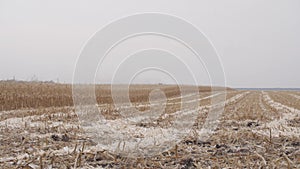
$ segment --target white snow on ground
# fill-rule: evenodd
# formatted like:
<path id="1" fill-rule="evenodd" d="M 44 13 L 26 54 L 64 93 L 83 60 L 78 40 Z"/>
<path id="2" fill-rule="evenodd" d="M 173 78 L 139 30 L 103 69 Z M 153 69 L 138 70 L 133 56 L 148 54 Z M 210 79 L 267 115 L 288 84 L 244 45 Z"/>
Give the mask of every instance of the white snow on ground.
<path id="1" fill-rule="evenodd" d="M 203 100 L 207 99 L 212 98 L 221 94 L 224 94 L 226 92 L 219 92 L 221 93 L 216 93 L 212 95 L 207 96 L 199 99 L 190 100 L 185 102 L 186 103 L 191 103 Z M 182 102 L 179 102 L 175 104 L 181 103 Z"/>
<path id="2" fill-rule="evenodd" d="M 298 99 L 300 99 L 300 95 L 292 94 L 289 95 L 292 96 Z"/>
<path id="3" fill-rule="evenodd" d="M 273 107 L 280 112 L 281 112 L 282 116 L 280 119 L 277 119 L 270 122 L 252 131 L 254 132 L 262 134 L 267 136 L 271 135 L 269 129 L 271 129 L 271 132 L 272 136 L 277 136 L 275 137 L 284 136 L 298 136 L 299 138 L 300 132 L 300 128 L 289 125 L 290 121 L 300 117 L 300 112 L 299 110 L 282 104 L 271 99 L 271 98 L 266 92 L 262 92 L 264 101 L 268 104 Z"/>
<path id="4" fill-rule="evenodd" d="M 263 93 L 262 91 L 263 97 L 266 103 L 267 103 L 271 106 L 275 108 L 276 110 L 281 111 L 286 111 L 295 113 L 299 113 L 300 111 L 298 109 L 284 105 L 278 102 L 276 102 L 273 100 L 271 98 L 267 93 L 263 91 Z"/>
<path id="5" fill-rule="evenodd" d="M 30 126 L 33 127 L 36 125 L 44 124 L 41 122 L 32 122 L 32 120 L 36 118 L 40 118 L 42 116 L 33 115 L 35 116 L 29 116 L 22 118 L 11 118 L 1 121 L 0 122 L 0 127 L 15 128 L 20 128 L 24 127 L 25 123 Z"/>
<path id="6" fill-rule="evenodd" d="M 181 104 L 183 100 L 186 100 L 184 103 L 192 103 L 203 100 L 208 99 L 219 95 L 221 94 L 234 92 L 232 91 L 226 92 L 216 92 L 215 94 L 211 95 L 201 98 L 201 93 L 194 94 L 190 94 L 182 96 L 181 96 L 170 98 L 166 100 L 162 100 L 154 101 L 155 102 L 151 103 L 151 106 L 156 106 L 160 105 L 162 103 L 163 103 L 162 105 L 172 105 Z M 125 105 L 119 105 L 117 109 L 122 109 L 131 108 L 134 106 L 130 103 L 129 105 L 128 103 Z M 138 104 L 140 105 L 135 105 L 136 108 L 142 108 L 140 107 L 150 106 L 149 104 Z M 169 101 L 176 100 L 177 99 L 184 99 L 182 100 L 177 102 L 167 102 L 165 101 Z M 188 100 L 186 99 L 189 98 L 195 98 L 197 99 Z M 100 105 L 102 104 L 98 105 L 96 106 L 102 106 Z"/>
<path id="7" fill-rule="evenodd" d="M 171 102 L 167 103 L 167 101 L 170 101 L 178 99 L 184 99 L 188 98 L 193 97 L 199 97 L 201 95 L 198 93 L 196 94 L 190 94 L 182 96 L 175 97 L 165 100 L 158 100 L 151 103 L 151 106 L 157 106 L 161 104 L 162 102 L 163 104 L 161 105 L 165 105 L 170 104 L 172 105 L 179 104 L 183 103 L 181 101 L 177 102 Z M 127 103 L 126 105 L 122 105 L 118 106 L 118 109 L 121 109 L 132 108 L 133 106 L 130 102 L 130 104 Z M 149 106 L 149 104 L 139 104 L 141 105 L 137 105 L 134 107 L 138 108 L 145 107 L 145 106 Z M 199 101 L 199 99 L 197 98 L 197 99 L 190 101 L 192 102 Z"/>
<path id="8" fill-rule="evenodd" d="M 45 125 L 45 122 L 38 121 L 38 119 L 40 119 L 46 116 L 44 113 L 43 115 L 39 115 L 27 116 L 23 118 L 21 116 L 20 118 L 14 117 L 6 119 L 7 120 L 0 121 L 0 127 L 17 128 L 19 128 L 24 127 L 25 123 L 30 127 L 43 126 Z M 63 122 L 53 122 L 51 121 L 46 123 L 48 127 L 56 127 L 62 125 L 63 125 L 66 127 L 74 127 L 74 125 L 68 124 L 63 124 Z M 58 112 L 56 113 L 51 114 L 57 116 L 62 116 L 66 114 L 62 112 Z"/>
<path id="9" fill-rule="evenodd" d="M 198 135 L 201 140 L 205 140 L 209 138 L 209 136 L 215 132 L 214 130 L 215 130 L 220 121 L 218 120 L 222 113 L 224 109 L 223 109 L 226 104 L 234 103 L 238 100 L 246 96 L 250 92 L 246 92 L 235 95 L 234 97 L 232 97 L 224 101 L 213 105 L 199 107 L 203 109 L 207 112 L 210 111 L 206 120 L 203 126 L 199 131 L 197 130 Z"/>
<path id="10" fill-rule="evenodd" d="M 211 113 L 214 113 L 214 111 L 218 111 L 226 104 L 233 102 L 235 102 L 242 97 L 250 92 L 244 92 L 233 97 L 229 99 L 210 106 L 202 106 L 197 109 L 190 110 L 178 111 L 174 113 L 166 114 L 162 118 L 166 118 L 170 116 L 176 117 L 174 123 L 179 125 L 167 127 L 169 128 L 154 127 L 144 128 L 146 127 L 139 126 L 131 122 L 133 121 L 135 122 L 141 119 L 138 117 L 133 117 L 129 119 L 125 119 L 107 120 L 88 126 L 84 126 L 84 129 L 94 137 L 98 135 L 98 140 L 103 148 L 112 151 L 121 151 L 128 152 L 133 151 L 137 152 L 140 151 L 149 155 L 151 155 L 151 153 L 155 153 L 155 148 L 161 148 L 160 151 L 170 145 L 170 141 L 174 141 L 178 142 L 188 133 L 192 127 L 194 119 L 187 120 L 183 118 L 196 117 L 199 112 L 205 109 L 213 108 Z M 206 133 L 204 134 L 212 133 L 213 126 L 212 128 L 206 128 L 198 132 L 201 134 Z M 218 124 L 217 123 L 216 119 L 211 119 L 210 123 Z M 205 98 L 215 97 L 220 94 L 214 94 Z M 146 151 L 150 151 L 149 147 L 153 146 L 153 152 L 144 152 Z M 211 127 L 211 124 L 206 126 Z M 182 122 L 184 124 L 179 124 Z"/>
<path id="11" fill-rule="evenodd" d="M 263 95 L 261 92 L 259 99 L 259 105 L 260 107 L 263 111 L 264 112 L 268 111 L 267 110 L 264 104 L 263 103 Z"/>

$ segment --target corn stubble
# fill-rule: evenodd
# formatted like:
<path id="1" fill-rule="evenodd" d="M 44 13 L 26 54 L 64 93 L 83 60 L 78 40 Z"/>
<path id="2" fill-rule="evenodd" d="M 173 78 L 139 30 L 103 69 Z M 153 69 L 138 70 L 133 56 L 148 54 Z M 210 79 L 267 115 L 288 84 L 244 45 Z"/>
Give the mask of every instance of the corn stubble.
<path id="1" fill-rule="evenodd" d="M 197 132 L 205 121 L 210 103 L 212 94 L 209 87 L 200 87 L 201 98 L 199 116 L 196 120 L 194 127 L 185 139 L 171 149 L 150 158 L 131 158 L 122 156 L 97 147 L 91 138 L 87 138 L 78 121 L 73 106 L 71 85 L 50 83 L 0 82 L 0 106 L 1 110 L 0 123 L 0 168 L 136 168 L 259 168 L 300 168 L 300 116 L 299 112 L 300 106 L 299 93 L 286 91 L 277 92 L 245 91 L 239 91 L 227 89 L 227 101 L 218 127 L 208 140 L 199 140 Z M 167 118 L 159 118 L 157 124 L 163 125 L 172 120 L 172 114 L 180 109 L 180 92 L 178 86 L 164 85 L 132 85 L 130 89 L 130 100 L 139 111 L 149 110 L 149 93 L 154 89 L 160 88 L 168 98 L 165 114 L 171 114 Z M 114 120 L 121 118 L 119 111 L 113 104 L 109 85 L 96 85 L 96 93 L 99 109 L 105 118 Z M 149 124 L 140 124 L 144 127 L 150 127 Z M 118 147 L 122 150 L 123 143 Z"/>

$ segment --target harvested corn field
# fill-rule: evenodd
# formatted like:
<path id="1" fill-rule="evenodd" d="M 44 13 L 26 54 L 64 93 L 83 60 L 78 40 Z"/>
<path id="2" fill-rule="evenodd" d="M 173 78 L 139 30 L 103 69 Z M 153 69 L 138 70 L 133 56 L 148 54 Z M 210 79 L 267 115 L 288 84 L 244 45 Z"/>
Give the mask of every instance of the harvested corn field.
<path id="1" fill-rule="evenodd" d="M 114 127 L 121 123 L 128 128 L 122 128 L 122 132 L 127 133 L 128 137 L 136 139 L 146 138 L 149 133 L 145 132 L 149 129 L 164 128 L 179 115 L 191 111 L 197 112 L 197 116 L 191 129 L 182 140 L 174 140 L 174 146 L 151 157 L 134 157 L 129 154 L 125 155 L 101 146 L 92 138 L 87 135 L 79 120 L 73 104 L 71 85 L 55 84 L 6 82 L 1 84 L 1 105 L 2 109 L 0 119 L 0 168 L 249 168 L 300 168 L 300 107 L 299 92 L 283 91 L 252 91 L 225 89 L 212 92 L 209 87 L 199 87 L 200 97 L 196 99 L 192 93 L 181 97 L 178 86 L 162 85 L 131 85 L 129 91 L 130 99 L 132 103 L 131 107 L 125 106 L 120 108 L 113 104 L 109 85 L 102 85 L 96 86 L 97 107 L 102 116 L 106 119 L 106 127 L 112 131 L 119 131 Z M 150 104 L 149 95 L 153 89 L 159 89 L 165 93 L 167 99 L 164 103 L 164 111 L 155 119 L 151 121 L 131 123 L 124 122 L 122 112 L 134 108 L 142 112 L 151 109 L 151 104 L 160 103 L 160 98 Z M 218 119 L 218 126 L 212 131 L 208 139 L 202 140 L 199 136 L 201 129 L 205 124 L 208 114 L 218 110 L 224 104 L 224 110 Z M 187 107 L 183 112 L 180 106 L 183 101 L 190 103 L 198 102 L 200 106 L 192 110 Z M 219 98 L 224 97 L 224 101 L 212 105 L 211 100 Z M 126 145 L 122 143 L 112 148 L 123 149 Z"/>

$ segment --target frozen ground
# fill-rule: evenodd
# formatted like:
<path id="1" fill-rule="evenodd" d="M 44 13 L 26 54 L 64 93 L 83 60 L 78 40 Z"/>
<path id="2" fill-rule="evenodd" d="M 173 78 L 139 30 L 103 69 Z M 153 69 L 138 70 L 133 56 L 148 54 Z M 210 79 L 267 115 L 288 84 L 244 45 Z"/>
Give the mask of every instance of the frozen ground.
<path id="1" fill-rule="evenodd" d="M 180 110 L 181 98 L 177 97 L 171 98 L 165 103 L 166 111 L 162 113 L 156 121 L 144 122 L 144 118 L 139 116 L 124 120 L 121 115 L 123 110 L 133 108 L 149 110 L 149 103 L 134 104 L 130 107 L 117 108 L 107 104 L 98 104 L 99 109 L 107 119 L 104 123 L 99 124 L 102 131 L 100 139 L 106 139 L 100 144 L 84 132 L 72 107 L 68 107 L 6 111 L 1 112 L 0 131 L 0 149 L 1 153 L 0 164 L 1 168 L 105 168 L 211 168 L 243 168 L 247 167 L 258 168 L 300 168 L 300 116 L 298 107 L 300 103 L 297 93 L 286 92 L 232 91 L 227 94 L 227 99 L 214 104 L 210 102 L 212 98 L 218 99 L 226 95 L 222 93 L 207 94 L 195 100 L 193 93 L 184 97 L 187 103 L 199 102 L 199 107 L 195 109 L 184 108 Z M 194 114 L 198 115 L 189 131 L 184 131 L 179 128 L 168 127 L 169 122 Z M 139 145 L 140 151 L 152 153 L 148 148 L 151 145 L 167 145 L 169 138 L 172 146 L 167 148 L 160 146 L 162 152 L 150 157 L 138 156 L 128 153 Z M 206 121 L 206 118 L 216 118 L 212 115 L 219 116 L 217 121 Z M 177 137 L 177 133 L 187 132 L 185 137 Z M 222 110 L 225 104 L 224 111 L 220 116 L 217 112 Z M 124 139 L 126 135 L 127 140 L 123 142 L 119 140 Z M 119 135 L 111 134 L 106 133 L 119 133 Z"/>

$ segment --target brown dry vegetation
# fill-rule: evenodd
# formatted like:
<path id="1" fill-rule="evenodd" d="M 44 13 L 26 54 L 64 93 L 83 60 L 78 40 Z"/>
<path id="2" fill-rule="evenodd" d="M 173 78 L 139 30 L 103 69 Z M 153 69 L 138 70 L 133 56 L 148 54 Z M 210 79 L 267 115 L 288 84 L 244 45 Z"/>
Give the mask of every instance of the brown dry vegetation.
<path id="1" fill-rule="evenodd" d="M 284 92 L 281 91 L 277 92 L 270 92 L 270 97 L 275 101 L 279 101 L 285 105 L 299 109 L 300 109 L 300 99 L 292 95 L 287 92 Z M 293 95 L 297 95 L 296 93 Z"/>
<path id="2" fill-rule="evenodd" d="M 124 157 L 96 147 L 94 142 L 86 137 L 80 126 L 72 104 L 71 85 L 44 84 L 36 83 L 9 84 L 1 83 L 1 104 L 6 111 L 1 111 L 0 126 L 0 168 L 112 168 L 300 168 L 300 116 L 299 111 L 300 101 L 291 96 L 295 92 L 283 92 L 237 91 L 231 90 L 226 94 L 227 101 L 218 127 L 208 140 L 200 140 L 192 133 L 188 133 L 187 137 L 172 149 L 150 158 L 132 158 Z M 177 86 L 131 85 L 130 98 L 136 105 L 144 105 L 146 111 L 148 106 L 148 93 L 155 88 L 161 88 L 169 98 L 165 113 L 173 113 L 180 109 L 178 103 L 181 99 L 177 98 L 180 94 Z M 97 94 L 100 111 L 110 117 L 119 118 L 117 109 L 111 104 L 110 87 L 105 85 L 98 85 L 96 91 L 102 94 Z M 199 117 L 195 124 L 195 130 L 203 123 L 210 105 L 211 98 L 202 99 L 199 105 L 203 107 L 199 113 Z M 201 98 L 211 95 L 210 90 L 202 88 Z"/>
<path id="3" fill-rule="evenodd" d="M 73 106 L 72 89 L 72 85 L 68 84 L 45 83 L 37 82 L 14 82 L 0 81 L 0 111 L 9 110 L 14 110 L 26 108 L 43 108 L 52 107 Z M 175 85 L 131 85 L 129 89 L 130 93 L 130 99 L 132 103 L 139 102 L 148 102 L 149 93 L 154 89 L 161 89 L 165 94 L 167 98 L 178 96 L 180 95 L 179 87 Z M 95 90 L 97 102 L 100 104 L 109 104 L 113 102 L 111 95 L 111 85 L 95 85 Z M 211 92 L 211 87 L 199 87 L 199 92 Z M 121 90 L 120 93 L 121 93 L 119 97 L 122 97 L 122 93 L 125 90 Z M 120 85 L 119 89 L 125 86 Z M 224 88 L 218 88 L 221 90 Z M 229 87 L 227 90 L 231 90 Z"/>

